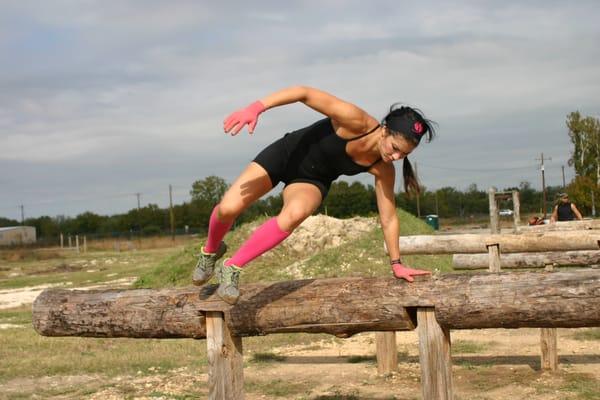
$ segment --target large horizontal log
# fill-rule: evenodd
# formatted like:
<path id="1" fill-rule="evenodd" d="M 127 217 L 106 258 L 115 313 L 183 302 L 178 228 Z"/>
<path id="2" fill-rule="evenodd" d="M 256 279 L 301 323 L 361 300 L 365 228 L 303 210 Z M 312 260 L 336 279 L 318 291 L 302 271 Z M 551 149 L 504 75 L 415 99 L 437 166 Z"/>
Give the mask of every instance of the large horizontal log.
<path id="1" fill-rule="evenodd" d="M 232 332 L 238 336 L 260 335 L 269 333 L 294 332 L 328 333 L 340 336 L 347 336 L 364 331 L 398 331 L 414 329 L 414 324 L 403 305 L 388 294 L 395 291 L 400 283 L 394 280 L 328 279 L 290 281 L 271 284 L 251 284 L 242 286 L 240 301 L 233 307 L 225 303 L 215 294 L 216 286 L 208 285 L 201 288 L 193 287 L 154 290 L 146 289 L 77 291 L 73 290 L 47 289 L 38 296 L 33 305 L 34 328 L 43 335 L 56 336 L 68 336 L 170 338 L 187 337 L 202 338 L 206 335 L 203 311 L 224 311 L 226 319 Z M 420 304 L 419 287 L 414 286 L 404 291 L 411 304 Z M 373 298 L 379 298 L 377 302 L 369 301 Z"/>
<path id="2" fill-rule="evenodd" d="M 343 278 L 290 281 L 271 284 L 250 284 L 241 286 L 241 299 L 234 307 L 222 302 L 213 294 L 215 286 L 154 290 L 146 289 L 89 291 L 74 291 L 48 288 L 35 301 L 33 307 L 33 326 L 39 334 L 51 336 L 134 337 L 152 338 L 205 337 L 204 311 L 223 311 L 233 335 L 248 336 L 282 332 L 324 332 L 344 337 L 363 331 L 405 330 L 414 328 L 414 310 L 418 307 L 433 307 L 441 325 L 450 328 L 517 327 L 579 327 L 600 326 L 600 270 L 586 270 L 574 272 L 533 272 L 489 274 L 454 274 L 432 277 L 421 277 L 412 284 L 392 278 Z"/>
<path id="3" fill-rule="evenodd" d="M 548 252 L 536 253 L 512 253 L 500 255 L 501 264 L 501 268 L 542 268 L 547 265 L 564 266 L 583 266 L 600 264 L 600 250 L 588 250 L 586 251 Z M 489 254 L 453 254 L 453 268 L 457 270 L 467 270 L 484 269 L 489 267 Z"/>
<path id="4" fill-rule="evenodd" d="M 550 232 L 514 234 L 488 234 L 484 235 L 478 234 L 436 235 L 401 236 L 399 241 L 401 254 L 443 254 L 466 253 L 484 253 L 488 251 L 487 246 L 491 244 L 499 244 L 501 253 L 515 253 L 561 251 L 592 250 L 600 250 L 600 231 L 588 230 L 586 231 Z"/>
<path id="5" fill-rule="evenodd" d="M 456 282 L 444 279 L 437 282 L 437 289 L 440 294 L 440 300 L 435 307 L 435 314 L 441 326 L 452 329 L 495 328 L 519 328 L 523 327 L 544 328 L 570 328 L 590 326 L 600 326 L 600 270 L 579 270 L 571 272 L 511 272 L 507 273 L 467 275 L 464 288 L 457 287 Z M 458 293 L 450 294 L 455 289 Z"/>
<path id="6" fill-rule="evenodd" d="M 593 220 L 588 220 L 562 221 L 558 221 L 554 223 L 539 225 L 535 225 L 531 226 L 527 225 L 523 225 L 518 227 L 518 231 L 525 233 L 532 232 L 562 231 L 585 230 L 600 230 L 600 220 L 597 219 Z"/>

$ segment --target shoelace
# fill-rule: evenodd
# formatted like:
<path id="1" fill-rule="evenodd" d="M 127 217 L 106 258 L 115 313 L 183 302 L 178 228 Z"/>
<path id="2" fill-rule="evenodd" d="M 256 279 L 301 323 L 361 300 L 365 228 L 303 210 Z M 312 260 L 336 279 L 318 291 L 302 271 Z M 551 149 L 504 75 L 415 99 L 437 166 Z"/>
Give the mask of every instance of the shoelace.
<path id="1" fill-rule="evenodd" d="M 241 271 L 233 267 L 225 267 L 224 266 L 222 275 L 223 277 L 223 283 L 228 286 L 231 285 L 235 285 L 233 286 L 238 287 L 240 273 Z"/>

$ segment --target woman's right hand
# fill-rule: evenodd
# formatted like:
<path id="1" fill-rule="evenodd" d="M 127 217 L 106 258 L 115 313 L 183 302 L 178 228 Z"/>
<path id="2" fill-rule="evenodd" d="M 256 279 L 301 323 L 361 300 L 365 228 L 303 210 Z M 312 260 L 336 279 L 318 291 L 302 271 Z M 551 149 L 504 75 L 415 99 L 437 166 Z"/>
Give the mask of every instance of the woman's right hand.
<path id="1" fill-rule="evenodd" d="M 265 106 L 260 101 L 256 101 L 245 108 L 234 112 L 227 117 L 224 121 L 224 129 L 225 133 L 229 133 L 233 136 L 239 133 L 242 128 L 246 125 L 248 125 L 248 130 L 250 134 L 253 134 L 255 128 L 260 114 L 265 111 Z"/>

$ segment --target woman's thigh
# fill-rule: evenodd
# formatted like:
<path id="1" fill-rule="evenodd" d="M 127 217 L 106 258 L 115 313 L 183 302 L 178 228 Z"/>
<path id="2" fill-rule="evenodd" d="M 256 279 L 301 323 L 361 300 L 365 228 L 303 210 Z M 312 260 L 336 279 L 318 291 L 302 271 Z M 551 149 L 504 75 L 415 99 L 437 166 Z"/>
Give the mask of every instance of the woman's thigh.
<path id="1" fill-rule="evenodd" d="M 227 220 L 238 216 L 249 206 L 254 202 L 267 193 L 273 188 L 270 177 L 265 169 L 255 162 L 251 162 L 229 188 L 219 203 L 219 211 L 220 217 Z"/>
<path id="2" fill-rule="evenodd" d="M 317 186 L 311 183 L 300 182 L 290 184 L 283 190 L 283 207 L 277 219 L 279 225 L 282 230 L 289 232 L 293 230 L 318 209 L 322 201 L 322 197 L 321 192 Z"/>

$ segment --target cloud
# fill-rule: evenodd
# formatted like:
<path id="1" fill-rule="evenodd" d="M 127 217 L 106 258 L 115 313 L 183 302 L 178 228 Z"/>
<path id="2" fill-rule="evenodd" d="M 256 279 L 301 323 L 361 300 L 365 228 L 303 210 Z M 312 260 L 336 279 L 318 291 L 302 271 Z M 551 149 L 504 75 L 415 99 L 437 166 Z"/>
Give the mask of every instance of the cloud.
<path id="1" fill-rule="evenodd" d="M 260 149 L 281 135 L 310 123 L 321 116 L 298 104 L 263 113 L 255 136 L 226 137 L 221 130 L 223 118 L 230 112 L 277 89 L 296 83 L 322 88 L 355 103 L 381 119 L 392 102 L 403 101 L 417 106 L 439 124 L 439 139 L 418 149 L 412 158 L 419 166 L 422 182 L 429 187 L 480 185 L 513 186 L 525 179 L 537 185 L 538 169 L 528 170 L 542 151 L 553 157 L 549 170 L 565 163 L 571 151 L 563 119 L 574 109 L 593 115 L 598 114 L 600 28 L 594 19 L 600 9 L 596 2 L 578 2 L 574 5 L 556 1 L 516 2 L 452 2 L 426 1 L 417 3 L 340 1 L 253 2 L 251 9 L 233 4 L 189 1 L 62 2 L 15 1 L 4 4 L 0 24 L 0 170 L 10 172 L 10 178 L 4 180 L 0 207 L 23 203 L 38 204 L 32 186 L 57 203 L 40 207 L 31 213 L 59 212 L 68 214 L 81 210 L 73 205 L 60 205 L 61 197 L 78 196 L 100 188 L 103 194 L 147 191 L 173 183 L 182 187 L 213 173 L 231 181 Z M 89 205 L 110 213 L 124 210 L 129 203 L 118 199 Z M 372 183 L 367 175 L 359 179 Z"/>

